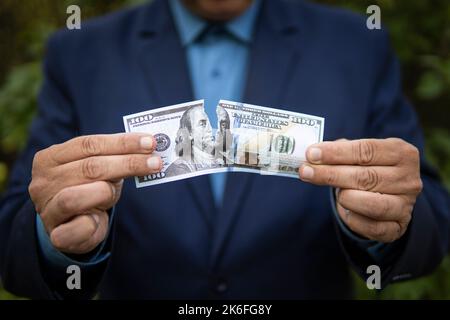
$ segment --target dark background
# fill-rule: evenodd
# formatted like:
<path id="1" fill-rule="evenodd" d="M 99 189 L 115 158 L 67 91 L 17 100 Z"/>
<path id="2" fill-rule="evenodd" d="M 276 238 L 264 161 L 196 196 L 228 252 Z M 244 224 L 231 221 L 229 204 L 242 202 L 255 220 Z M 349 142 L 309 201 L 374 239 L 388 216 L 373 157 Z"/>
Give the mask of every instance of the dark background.
<path id="1" fill-rule="evenodd" d="M 389 29 L 393 45 L 402 63 L 404 92 L 414 105 L 418 113 L 425 132 L 427 145 L 426 152 L 429 159 L 441 174 L 445 184 L 450 190 L 450 1 L 446 0 L 424 1 L 394 0 L 365 1 L 361 0 L 316 0 L 319 2 L 349 8 L 366 16 L 366 8 L 372 4 L 380 5 L 382 24 Z M 42 79 L 41 66 L 46 38 L 55 30 L 64 27 L 67 18 L 66 7 L 72 4 L 80 5 L 82 13 L 82 20 L 107 13 L 120 8 L 146 2 L 142 0 L 119 0 L 115 1 L 87 0 L 0 0 L 0 194 L 4 190 L 12 163 L 23 146 L 27 136 L 27 128 L 36 108 L 36 96 Z M 376 294 L 366 288 L 364 283 L 355 276 L 355 286 L 358 298 L 383 299 L 450 299 L 450 259 L 447 257 L 435 273 L 425 278 L 389 286 L 382 294 Z M 2 290 L 0 285 L 0 299 L 8 299 L 17 298 Z"/>

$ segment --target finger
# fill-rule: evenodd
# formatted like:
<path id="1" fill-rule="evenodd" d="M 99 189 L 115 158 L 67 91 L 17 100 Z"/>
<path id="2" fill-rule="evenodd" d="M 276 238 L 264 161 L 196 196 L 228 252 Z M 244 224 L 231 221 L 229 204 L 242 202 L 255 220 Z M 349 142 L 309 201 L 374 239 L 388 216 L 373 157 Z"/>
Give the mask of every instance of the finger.
<path id="1" fill-rule="evenodd" d="M 344 208 L 338 204 L 338 212 L 341 218 L 348 227 L 348 228 L 354 232 L 358 235 L 366 238 L 372 240 L 379 241 L 385 243 L 392 242 L 400 238 L 403 233 L 403 231 L 399 223 L 392 221 L 377 221 L 369 218 L 363 215 L 360 215 L 351 211 L 346 213 Z"/>
<path id="2" fill-rule="evenodd" d="M 50 237 L 51 241 L 55 248 L 63 252 L 75 254 L 83 254 L 93 250 L 99 243 L 105 239 L 108 228 L 108 216 L 106 212 L 97 212 L 93 214 L 80 215 L 70 221 L 57 227 L 51 232 Z"/>
<path id="3" fill-rule="evenodd" d="M 94 156 L 107 155 L 137 154 L 141 153 L 145 154 L 153 152 L 156 145 L 156 142 L 153 136 L 149 134 L 135 133 L 119 133 L 121 134 L 98 135 L 81 136 L 70 140 L 64 143 L 53 146 L 49 148 L 51 159 L 58 165 Z"/>
<path id="4" fill-rule="evenodd" d="M 303 164 L 299 170 L 300 179 L 306 182 L 321 185 L 327 185 L 344 189 L 353 189 L 391 194 L 405 194 L 413 185 L 409 186 L 408 181 L 413 177 L 402 177 L 397 167 L 378 167 L 331 165 L 315 165 Z"/>
<path id="5" fill-rule="evenodd" d="M 406 219 L 404 218 L 409 216 L 407 210 L 411 209 L 405 202 L 403 198 L 399 196 L 386 194 L 375 193 L 366 191 L 346 189 L 341 189 L 337 197 L 338 203 L 344 207 L 344 208 L 365 216 L 374 220 L 389 221 L 401 221 Z"/>
<path id="6" fill-rule="evenodd" d="M 143 176 L 161 171 L 162 167 L 162 161 L 160 156 L 154 155 L 133 154 L 131 155 L 96 156 L 68 163 L 54 169 L 59 173 L 62 181 L 66 181 L 66 185 L 77 185 L 83 183 L 101 180 L 106 181 L 112 181 L 137 176 Z"/>
<path id="7" fill-rule="evenodd" d="M 116 186 L 108 182 L 101 181 L 64 188 L 54 196 L 52 200 L 48 203 L 45 209 L 41 214 L 41 217 L 48 231 L 50 232 L 59 225 L 70 220 L 73 216 L 83 214 L 92 209 L 95 208 L 102 210 L 106 210 L 112 207 L 118 199 L 117 190 Z"/>
<path id="8" fill-rule="evenodd" d="M 330 141 L 317 144 L 311 146 L 307 149 L 306 156 L 308 161 L 315 164 L 329 164 L 378 165 L 382 166 L 395 165 L 400 162 L 401 150 L 407 143 L 400 139 L 393 138 L 387 139 L 371 139 Z"/>

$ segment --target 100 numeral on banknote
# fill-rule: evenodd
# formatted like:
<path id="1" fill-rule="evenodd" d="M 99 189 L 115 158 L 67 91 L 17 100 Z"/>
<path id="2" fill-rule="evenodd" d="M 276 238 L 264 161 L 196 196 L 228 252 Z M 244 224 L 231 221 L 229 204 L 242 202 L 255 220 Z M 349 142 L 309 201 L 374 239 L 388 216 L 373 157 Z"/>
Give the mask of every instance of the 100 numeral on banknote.
<path id="1" fill-rule="evenodd" d="M 324 118 L 293 112 L 229 101 L 221 100 L 216 109 L 218 122 L 214 131 L 205 111 L 203 99 L 190 102 L 151 110 L 123 117 L 125 132 L 139 132 L 152 134 L 157 142 L 155 153 L 161 156 L 163 163 L 163 168 L 160 173 L 136 178 L 136 186 L 140 187 L 163 183 L 211 173 L 240 171 L 291 177 L 298 177 L 298 169 L 305 160 L 305 152 L 308 146 L 323 141 Z"/>

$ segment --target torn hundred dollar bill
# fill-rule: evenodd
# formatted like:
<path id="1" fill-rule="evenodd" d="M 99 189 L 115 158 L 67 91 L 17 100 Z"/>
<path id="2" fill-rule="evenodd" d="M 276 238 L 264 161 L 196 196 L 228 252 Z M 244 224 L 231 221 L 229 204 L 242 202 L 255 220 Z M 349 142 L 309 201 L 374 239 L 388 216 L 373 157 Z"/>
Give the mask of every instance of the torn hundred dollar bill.
<path id="1" fill-rule="evenodd" d="M 158 173 L 136 178 L 136 187 L 141 187 L 173 181 L 205 174 L 240 171 L 291 177 L 298 178 L 298 169 L 305 160 L 305 152 L 308 146 L 323 141 L 324 118 L 299 113 L 236 102 L 220 100 L 216 110 L 218 122 L 214 131 L 204 109 L 204 99 L 128 115 L 123 117 L 125 132 L 140 132 L 152 134 L 157 142 L 155 153 L 161 156 L 164 168 Z"/>

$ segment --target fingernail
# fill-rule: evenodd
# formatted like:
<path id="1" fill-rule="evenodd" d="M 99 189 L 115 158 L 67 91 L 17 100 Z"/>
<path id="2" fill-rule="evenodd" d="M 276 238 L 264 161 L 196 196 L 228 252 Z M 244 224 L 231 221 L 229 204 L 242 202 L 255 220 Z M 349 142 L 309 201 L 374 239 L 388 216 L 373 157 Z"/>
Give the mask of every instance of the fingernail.
<path id="1" fill-rule="evenodd" d="M 161 164 L 159 157 L 154 156 L 156 157 L 151 157 L 147 160 L 147 164 L 150 169 L 154 170 L 158 170 L 160 168 Z"/>
<path id="2" fill-rule="evenodd" d="M 154 149 L 153 148 L 154 142 L 153 137 L 147 136 L 140 138 L 140 142 L 141 148 L 148 150 Z"/>
<path id="3" fill-rule="evenodd" d="M 312 162 L 318 162 L 321 160 L 322 156 L 322 152 L 320 148 L 317 148 L 313 147 L 308 150 L 308 160 Z"/>
<path id="4" fill-rule="evenodd" d="M 312 167 L 308 166 L 304 166 L 301 171 L 301 175 L 302 179 L 309 180 L 311 180 L 312 179 L 314 175 L 314 171 Z"/>

